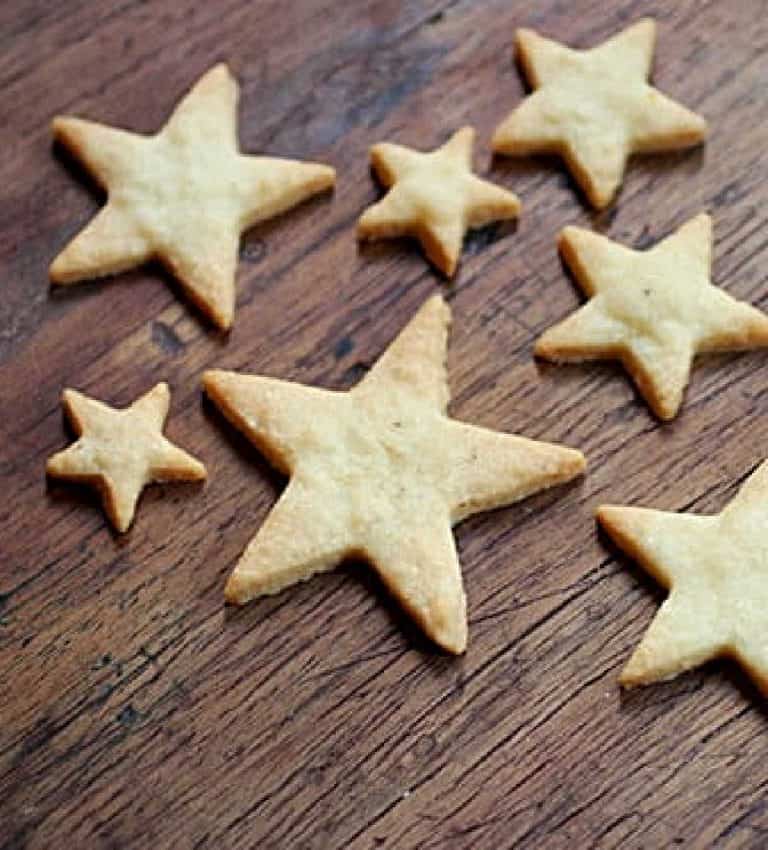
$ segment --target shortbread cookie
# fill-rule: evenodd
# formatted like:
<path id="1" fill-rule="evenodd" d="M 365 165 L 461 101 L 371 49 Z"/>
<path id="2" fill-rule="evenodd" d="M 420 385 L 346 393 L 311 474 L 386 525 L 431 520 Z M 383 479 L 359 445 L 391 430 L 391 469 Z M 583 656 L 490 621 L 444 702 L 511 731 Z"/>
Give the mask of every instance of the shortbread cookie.
<path id="1" fill-rule="evenodd" d="M 750 477 L 730 504 L 717 516 L 678 514 L 640 508 L 605 506 L 598 508 L 597 519 L 620 548 L 633 558 L 670 592 L 621 675 L 620 682 L 627 687 L 665 680 L 716 657 L 732 657 L 744 667 L 763 692 L 768 696 L 768 463 L 764 462 Z"/>
<path id="2" fill-rule="evenodd" d="M 53 120 L 54 137 L 79 158 L 108 193 L 108 203 L 56 258 L 50 268 L 51 281 L 57 284 L 69 284 L 126 270 L 156 257 L 174 274 L 190 298 L 222 330 L 231 327 L 235 302 L 235 280 L 241 231 L 335 185 L 335 170 L 327 166 L 276 158 L 241 155 L 238 150 L 236 120 L 238 86 L 225 65 L 219 64 L 205 74 L 177 107 L 165 126 L 154 136 L 144 136 L 76 118 L 58 117 Z"/>
<path id="3" fill-rule="evenodd" d="M 579 451 L 478 428 L 447 417 L 449 394 L 445 362 L 450 310 L 437 295 L 428 300 L 361 382 L 348 392 L 333 392 L 269 378 L 218 371 L 204 374 L 205 392 L 226 415 L 291 481 L 237 565 L 226 586 L 226 598 L 237 605 L 263 594 L 269 594 L 335 566 L 346 557 L 365 558 L 377 571 L 386 585 L 432 640 L 453 654 L 465 650 L 467 629 L 464 591 L 451 526 L 472 514 L 515 502 L 537 491 L 568 480 L 582 472 L 586 462 Z"/>
<path id="4" fill-rule="evenodd" d="M 694 355 L 698 352 L 747 350 L 768 345 L 768 315 L 733 298 L 710 282 L 712 226 L 711 217 L 702 213 L 648 251 L 633 251 L 598 234 L 576 227 L 566 227 L 560 234 L 559 247 L 578 284 L 591 300 L 562 322 L 549 329 L 536 341 L 535 354 L 551 360 L 620 359 L 633 377 L 640 392 L 660 419 L 672 419 L 680 408 Z"/>
<path id="5" fill-rule="evenodd" d="M 591 50 L 576 50 L 547 39 L 528 29 L 519 29 L 516 34 L 518 55 L 525 74 L 535 91 L 497 127 L 492 144 L 496 152 L 513 155 L 554 153 L 562 156 L 589 201 L 597 208 L 603 208 L 613 199 L 623 178 L 629 154 L 675 150 L 698 144 L 706 137 L 706 124 L 704 119 L 665 96 L 646 82 L 652 65 L 656 28 L 654 20 L 644 19 Z"/>
<path id="6" fill-rule="evenodd" d="M 359 219 L 358 234 L 362 240 L 406 236 L 416 237 L 421 243 L 430 261 L 447 276 L 453 276 L 461 253 L 465 234 L 469 228 L 478 228 L 497 220 L 517 218 L 520 210 L 519 200 L 514 194 L 472 174 L 471 164 L 475 130 L 468 126 L 457 131 L 441 148 L 426 153 L 389 143 L 376 144 L 371 150 L 372 165 L 380 181 L 389 191 L 382 200 L 367 209 Z"/>
<path id="7" fill-rule="evenodd" d="M 105 510 L 114 527 L 121 532 L 127 531 L 133 519 L 137 501 L 144 486 L 152 481 L 199 480 L 206 478 L 206 468 L 197 460 L 173 444 L 161 434 L 169 408 L 170 394 L 167 383 L 160 383 L 125 409 L 118 410 L 71 389 L 65 389 L 62 399 L 65 412 L 79 438 L 76 443 L 49 458 L 45 469 L 48 475 L 94 486 L 101 494 Z"/>

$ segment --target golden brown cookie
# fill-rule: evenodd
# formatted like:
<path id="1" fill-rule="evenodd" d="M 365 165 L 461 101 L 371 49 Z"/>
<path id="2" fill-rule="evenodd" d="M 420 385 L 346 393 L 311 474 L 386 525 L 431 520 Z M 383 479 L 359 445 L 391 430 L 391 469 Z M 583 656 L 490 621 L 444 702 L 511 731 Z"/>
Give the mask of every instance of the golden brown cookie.
<path id="1" fill-rule="evenodd" d="M 591 204 L 600 209 L 608 205 L 619 189 L 629 154 L 676 150 L 698 144 L 706 137 L 706 124 L 704 119 L 665 96 L 647 83 L 653 59 L 656 25 L 652 19 L 643 19 L 596 47 L 588 50 L 575 50 L 545 38 L 528 29 L 519 29 L 516 34 L 517 53 L 526 76 L 535 90 L 496 129 L 492 143 L 495 152 L 512 155 L 552 153 L 561 155 Z"/>
<path id="2" fill-rule="evenodd" d="M 448 277 L 454 274 L 462 249 L 464 237 L 468 229 L 481 227 L 494 221 L 515 218 L 519 215 L 520 203 L 514 194 L 474 175 L 471 169 L 472 151 L 475 134 L 474 128 L 464 127 L 458 131 L 439 149 L 426 153 L 389 143 L 376 144 L 371 150 L 372 166 L 382 184 L 389 189 L 384 198 L 366 210 L 358 221 L 358 237 L 369 240 L 412 235 L 420 241 L 430 261 Z"/>
<path id="3" fill-rule="evenodd" d="M 269 378 L 219 371 L 206 372 L 203 381 L 207 394 L 229 419 L 291 480 L 231 575 L 226 588 L 227 600 L 239 604 L 263 594 L 270 594 L 334 566 L 347 557 L 363 558 L 373 565 L 391 592 L 434 641 L 454 654 L 465 650 L 467 629 L 464 591 L 451 526 L 474 513 L 510 504 L 537 491 L 568 480 L 582 472 L 586 462 L 579 451 L 478 428 L 449 418 L 446 412 L 449 396 L 445 362 L 450 310 L 437 295 L 428 300 L 361 382 L 348 392 L 333 392 Z"/>
<path id="4" fill-rule="evenodd" d="M 715 657 L 731 657 L 744 667 L 763 692 L 768 696 L 768 463 L 764 462 L 750 477 L 733 500 L 721 513 L 713 516 L 672 513 L 633 507 L 601 506 L 597 512 L 598 521 L 618 545 L 670 592 L 622 673 L 619 681 L 628 687 L 669 679 Z"/>
<path id="5" fill-rule="evenodd" d="M 224 330 L 232 325 L 235 301 L 235 280 L 241 232 L 334 185 L 335 171 L 328 166 L 276 158 L 242 155 L 238 150 L 236 119 L 238 85 L 223 63 L 209 70 L 183 99 L 162 129 L 154 136 L 146 136 L 75 118 L 58 117 L 53 120 L 54 137 L 80 159 L 108 193 L 108 203 L 56 258 L 50 268 L 51 281 L 57 284 L 69 284 L 126 270 L 156 257 L 173 273 L 193 302 Z"/>
<path id="6" fill-rule="evenodd" d="M 671 420 L 680 408 L 694 355 L 698 352 L 743 350 L 768 346 L 768 316 L 757 309 L 739 301 L 711 283 L 712 220 L 704 213 L 682 225 L 678 230 L 648 251 L 634 251 L 598 234 L 576 227 L 565 227 L 558 242 L 563 257 L 589 301 L 569 317 L 546 331 L 536 342 L 535 354 L 554 361 L 578 361 L 592 359 L 620 359 L 632 376 L 638 388 L 658 417 Z"/>
<path id="7" fill-rule="evenodd" d="M 73 445 L 49 458 L 46 467 L 47 475 L 94 486 L 101 494 L 105 510 L 114 527 L 121 532 L 126 531 L 133 520 L 136 504 L 143 487 L 152 481 L 200 480 L 206 477 L 205 466 L 165 438 L 162 433 L 170 402 L 170 392 L 167 383 L 160 383 L 124 410 L 118 410 L 71 389 L 65 389 L 62 400 L 65 411 L 79 439 Z"/>

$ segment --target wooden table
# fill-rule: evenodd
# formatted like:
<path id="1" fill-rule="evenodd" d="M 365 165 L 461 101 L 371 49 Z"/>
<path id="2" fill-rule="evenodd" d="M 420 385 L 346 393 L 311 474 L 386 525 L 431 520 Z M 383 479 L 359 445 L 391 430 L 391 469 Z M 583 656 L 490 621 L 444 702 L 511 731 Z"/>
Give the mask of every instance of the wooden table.
<path id="1" fill-rule="evenodd" d="M 634 246 L 647 246 L 704 208 L 716 216 L 715 280 L 739 297 L 768 309 L 768 71 L 768 17 L 764 0 L 652 2 L 463 0 L 250 1 L 8 0 L 0 6 L 0 317 L 0 463 L 5 496 L 0 512 L 0 845 L 4 848 L 381 848 L 766 847 L 766 705 L 734 665 L 717 662 L 673 682 L 621 695 L 615 680 L 663 595 L 597 533 L 592 510 L 604 500 L 710 513 L 720 509 L 768 451 L 768 365 L 765 352 L 699 359 L 680 418 L 663 426 L 651 416 L 618 365 L 544 366 L 531 357 L 534 338 L 580 301 L 554 250 L 556 233 L 567 223 L 581 223 Z M 428 295 L 439 289 L 450 297 L 455 317 L 449 360 L 455 417 L 583 448 L 591 463 L 584 480 L 466 522 L 456 530 L 469 601 L 470 644 L 465 657 L 446 657 L 421 638 L 362 565 L 352 564 L 239 611 L 223 606 L 224 580 L 284 484 L 201 398 L 199 375 L 208 366 L 242 369 L 342 390 L 354 384 Z M 49 120 L 64 111 L 140 131 L 155 131 L 191 82 L 218 59 L 226 59 L 242 83 L 240 134 L 243 150 L 327 161 L 339 169 L 338 190 L 248 234 L 243 243 L 235 327 L 227 338 L 214 332 L 154 267 L 55 293 L 47 285 L 47 264 L 101 203 L 70 163 L 51 149 Z M 704 150 L 633 160 L 617 204 L 599 216 L 588 211 L 556 160 L 490 161 L 488 142 L 493 127 L 525 92 L 510 51 L 515 26 L 531 26 L 577 46 L 592 45 L 646 12 L 660 21 L 655 80 L 662 90 L 708 117 L 713 133 Z M 477 171 L 518 192 L 525 208 L 518 227 L 492 226 L 469 237 L 456 283 L 444 285 L 409 243 L 386 243 L 360 250 L 353 235 L 356 216 L 378 195 L 367 166 L 368 145 L 386 139 L 431 149 L 466 122 L 478 128 Z M 208 463 L 208 484 L 148 488 L 130 534 L 114 536 L 89 492 L 44 481 L 44 459 L 69 441 L 58 399 L 66 385 L 122 406 L 162 378 L 174 388 L 168 435 Z"/>

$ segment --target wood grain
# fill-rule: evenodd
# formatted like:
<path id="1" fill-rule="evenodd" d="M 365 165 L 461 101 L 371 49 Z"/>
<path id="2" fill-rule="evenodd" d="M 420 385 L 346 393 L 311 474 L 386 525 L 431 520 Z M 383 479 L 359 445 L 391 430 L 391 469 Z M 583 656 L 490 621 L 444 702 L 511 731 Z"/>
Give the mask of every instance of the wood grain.
<path id="1" fill-rule="evenodd" d="M 765 353 L 699 359 L 680 418 L 664 426 L 653 419 L 618 366 L 551 367 L 532 360 L 532 340 L 579 301 L 557 257 L 554 236 L 567 223 L 592 226 L 627 244 L 647 246 L 702 209 L 716 217 L 715 280 L 735 295 L 767 310 L 768 20 L 763 0 L 654 2 L 455 0 L 330 2 L 140 0 L 8 0 L 0 6 L 0 281 L 0 460 L 5 496 L 0 511 L 0 848 L 379 848 L 764 847 L 768 828 L 766 706 L 735 666 L 717 663 L 667 684 L 621 695 L 615 677 L 657 608 L 660 592 L 597 534 L 592 511 L 603 500 L 709 512 L 719 510 L 768 451 L 768 366 Z M 237 612 L 223 606 L 224 579 L 284 484 L 200 397 L 199 376 L 206 367 L 238 368 L 338 389 L 352 386 L 425 298 L 440 286 L 453 299 L 454 323 L 449 359 L 454 417 L 580 447 L 591 461 L 586 480 L 465 523 L 456 532 L 469 598 L 470 647 L 459 660 L 439 654 L 407 623 L 364 567 L 355 563 Z M 64 111 L 142 131 L 155 130 L 195 77 L 220 58 L 227 60 L 242 82 L 240 137 L 244 149 L 330 162 L 339 170 L 338 190 L 248 234 L 243 243 L 236 324 L 229 338 L 214 333 L 154 267 L 53 294 L 45 279 L 48 262 L 101 203 L 80 173 L 50 148 L 49 118 Z M 709 118 L 712 137 L 702 151 L 633 159 L 618 203 L 602 216 L 589 213 L 556 160 L 490 161 L 487 143 L 494 125 L 525 93 L 510 51 L 515 26 L 531 26 L 580 47 L 593 44 L 644 13 L 660 20 L 655 79 L 661 89 Z M 386 243 L 359 250 L 352 231 L 357 215 L 378 193 L 366 166 L 368 145 L 386 139 L 431 149 L 466 122 L 478 128 L 477 170 L 520 194 L 524 209 L 518 227 L 490 227 L 469 237 L 457 282 L 443 285 L 409 243 Z M 207 486 L 147 489 L 132 532 L 116 538 L 87 491 L 45 484 L 44 459 L 68 441 L 58 403 L 63 385 L 123 405 L 162 378 L 174 389 L 168 435 L 209 465 Z"/>

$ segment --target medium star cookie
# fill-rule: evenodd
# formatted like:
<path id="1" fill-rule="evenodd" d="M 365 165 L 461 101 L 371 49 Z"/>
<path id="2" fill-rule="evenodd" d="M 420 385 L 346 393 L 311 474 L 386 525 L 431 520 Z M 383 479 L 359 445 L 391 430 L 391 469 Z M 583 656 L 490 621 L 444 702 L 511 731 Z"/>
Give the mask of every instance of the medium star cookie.
<path id="1" fill-rule="evenodd" d="M 603 506 L 596 511 L 599 522 L 614 541 L 664 587 L 671 591 L 621 674 L 620 682 L 627 687 L 669 679 L 716 657 L 731 657 L 744 667 L 763 692 L 768 696 L 768 462 L 764 462 L 749 478 L 734 499 L 719 515 L 676 514 L 642 508 Z"/>
<path id="2" fill-rule="evenodd" d="M 242 155 L 238 150 L 236 119 L 238 85 L 223 63 L 209 70 L 183 99 L 162 129 L 154 136 L 146 136 L 71 117 L 56 117 L 53 122 L 54 137 L 79 158 L 108 193 L 108 203 L 54 260 L 49 271 L 53 284 L 69 284 L 126 270 L 156 257 L 173 273 L 193 302 L 224 330 L 232 325 L 235 302 L 235 282 L 240 234 L 254 224 L 282 213 L 304 200 L 334 185 L 336 171 L 328 166 L 276 158 Z"/>
<path id="3" fill-rule="evenodd" d="M 648 251 L 633 251 L 598 234 L 576 227 L 566 227 L 560 234 L 559 249 L 589 301 L 569 317 L 546 331 L 536 342 L 535 354 L 551 360 L 619 359 L 632 376 L 638 388 L 657 416 L 664 420 L 674 418 L 680 407 L 696 352 L 743 350 L 768 346 L 768 316 L 753 307 L 738 301 L 710 282 L 712 225 L 711 217 L 701 213 Z"/>
<path id="4" fill-rule="evenodd" d="M 152 481 L 204 480 L 207 472 L 201 463 L 166 439 L 161 432 L 169 410 L 170 392 L 167 383 L 159 383 L 150 391 L 135 401 L 126 409 L 118 410 L 71 389 L 64 390 L 62 401 L 66 414 L 79 438 L 73 445 L 49 458 L 45 469 L 48 475 L 94 486 L 100 492 L 106 513 L 116 530 L 126 532 L 133 519 L 137 501 L 144 486 Z"/>
<path id="5" fill-rule="evenodd" d="M 652 65 L 656 28 L 654 20 L 643 19 L 602 44 L 589 50 L 575 50 L 545 38 L 528 29 L 519 29 L 516 34 L 517 52 L 525 74 L 535 91 L 497 127 L 491 144 L 497 153 L 516 155 L 552 153 L 561 155 L 591 204 L 602 209 L 613 199 L 622 180 L 629 154 L 683 149 L 698 144 L 706 137 L 706 124 L 704 119 L 665 96 L 646 82 Z"/>
<path id="6" fill-rule="evenodd" d="M 204 373 L 205 392 L 232 422 L 291 480 L 229 578 L 225 597 L 238 605 L 260 595 L 273 593 L 351 557 L 366 559 L 378 572 L 384 583 L 432 640 L 453 654 L 465 650 L 467 631 L 465 597 L 451 526 L 472 514 L 515 502 L 541 489 L 572 479 L 584 470 L 585 460 L 579 451 L 478 428 L 449 418 L 446 413 L 449 394 L 445 362 L 450 309 L 438 295 L 429 299 L 360 383 L 348 392 L 333 392 L 269 378 L 219 371 Z"/>
<path id="7" fill-rule="evenodd" d="M 439 149 L 426 153 L 389 143 L 376 144 L 371 150 L 372 166 L 382 184 L 389 189 L 384 198 L 366 210 L 358 221 L 358 237 L 367 240 L 412 235 L 420 241 L 430 261 L 448 277 L 454 274 L 462 249 L 464 237 L 469 228 L 478 228 L 497 220 L 517 218 L 520 210 L 519 200 L 514 194 L 474 175 L 471 170 L 472 151 L 475 135 L 474 128 L 464 127 L 458 131 Z"/>

